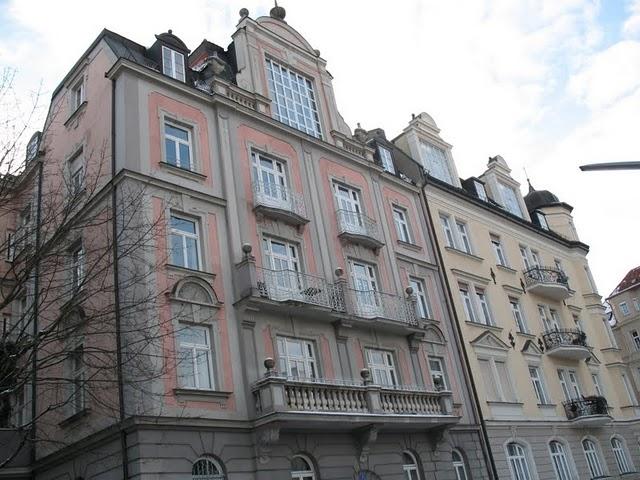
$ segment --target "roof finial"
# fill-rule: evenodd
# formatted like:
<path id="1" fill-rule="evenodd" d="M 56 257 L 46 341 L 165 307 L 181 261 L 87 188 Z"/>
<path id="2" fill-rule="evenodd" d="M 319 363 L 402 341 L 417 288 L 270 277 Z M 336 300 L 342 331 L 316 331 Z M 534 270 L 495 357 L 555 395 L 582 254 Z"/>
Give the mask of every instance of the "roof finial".
<path id="1" fill-rule="evenodd" d="M 274 0 L 275 5 L 270 11 L 270 16 L 273 18 L 284 21 L 284 19 L 286 15 L 286 11 L 283 7 L 279 6 L 278 5 L 277 0 Z"/>
<path id="2" fill-rule="evenodd" d="M 531 193 L 535 191 L 530 181 L 528 174 L 526 170 L 526 167 L 523 166 L 523 168 L 527 182 L 529 187 L 529 192 L 527 193 Z"/>

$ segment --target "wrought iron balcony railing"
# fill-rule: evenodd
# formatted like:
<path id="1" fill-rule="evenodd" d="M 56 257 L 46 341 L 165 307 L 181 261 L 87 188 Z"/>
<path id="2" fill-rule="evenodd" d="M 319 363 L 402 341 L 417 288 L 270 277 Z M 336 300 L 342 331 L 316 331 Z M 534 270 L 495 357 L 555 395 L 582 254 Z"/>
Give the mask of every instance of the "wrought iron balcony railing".
<path id="1" fill-rule="evenodd" d="M 416 309 L 415 304 L 409 299 L 399 295 L 390 294 L 372 290 L 360 290 L 348 287 L 346 291 L 348 298 L 347 303 L 353 311 L 348 312 L 357 316 L 365 318 L 384 318 L 411 325 L 417 325 Z"/>
<path id="2" fill-rule="evenodd" d="M 568 278 L 565 273 L 557 268 L 535 266 L 528 269 L 524 272 L 526 286 L 529 286 L 540 283 L 556 285 L 560 285 L 568 288 Z"/>
<path id="3" fill-rule="evenodd" d="M 301 218 L 306 218 L 306 209 L 303 196 L 287 187 L 274 183 L 259 181 L 253 182 L 253 195 L 255 207 L 264 207 L 286 211 L 298 216 Z"/>
<path id="4" fill-rule="evenodd" d="M 564 409 L 568 420 L 578 420 L 584 417 L 603 416 L 608 416 L 608 404 L 606 398 L 599 396 L 589 396 L 570 400 L 563 402 Z"/>
<path id="5" fill-rule="evenodd" d="M 375 220 L 359 212 L 340 209 L 336 213 L 338 221 L 339 234 L 344 235 L 350 235 L 372 239 L 371 240 L 375 243 L 382 245 L 382 242 L 377 224 Z"/>
<path id="6" fill-rule="evenodd" d="M 573 347 L 588 347 L 586 339 L 586 335 L 583 331 L 575 329 L 561 329 L 544 332 L 542 336 L 545 348 L 549 350 L 560 347 L 570 346 Z"/>

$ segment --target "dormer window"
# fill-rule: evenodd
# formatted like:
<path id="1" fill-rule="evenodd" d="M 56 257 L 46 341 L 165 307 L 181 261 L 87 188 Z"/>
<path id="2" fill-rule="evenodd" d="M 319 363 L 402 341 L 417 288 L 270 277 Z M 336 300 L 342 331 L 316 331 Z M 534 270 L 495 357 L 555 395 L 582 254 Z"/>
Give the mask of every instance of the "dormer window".
<path id="1" fill-rule="evenodd" d="M 503 208 L 509 212 L 521 218 L 524 217 L 522 213 L 515 189 L 505 184 L 498 182 L 499 191 L 502 200 L 502 204 Z"/>
<path id="2" fill-rule="evenodd" d="M 539 211 L 535 211 L 535 213 L 534 214 L 537 220 L 540 227 L 545 230 L 549 230 L 549 227 L 546 219 L 546 215 Z"/>
<path id="3" fill-rule="evenodd" d="M 384 170 L 390 173 L 395 174 L 395 170 L 392 156 L 391 151 L 386 148 L 378 145 L 378 150 L 380 158 L 381 163 Z"/>
<path id="4" fill-rule="evenodd" d="M 453 184 L 451 173 L 449 169 L 447 156 L 444 150 L 429 143 L 421 142 L 420 145 L 422 161 L 424 167 L 430 175 L 440 180 L 450 184 Z"/>
<path id="5" fill-rule="evenodd" d="M 268 75 L 269 91 L 272 102 L 271 108 L 272 116 L 277 120 L 299 130 L 318 138 L 322 138 L 319 116 L 315 98 L 313 82 L 307 78 L 267 58 L 266 62 Z"/>
<path id="6" fill-rule="evenodd" d="M 183 82 L 185 81 L 185 71 L 184 56 L 183 54 L 169 48 L 162 46 L 163 73 L 166 75 Z"/>
<path id="7" fill-rule="evenodd" d="M 488 201 L 487 196 L 484 184 L 476 180 L 473 181 L 473 182 L 476 193 L 478 197 L 484 201 Z"/>

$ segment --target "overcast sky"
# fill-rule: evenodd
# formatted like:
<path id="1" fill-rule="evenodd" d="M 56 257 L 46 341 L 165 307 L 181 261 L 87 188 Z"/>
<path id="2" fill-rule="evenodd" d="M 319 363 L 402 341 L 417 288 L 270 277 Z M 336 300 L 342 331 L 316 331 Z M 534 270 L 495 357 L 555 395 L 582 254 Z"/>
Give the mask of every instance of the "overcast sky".
<path id="1" fill-rule="evenodd" d="M 575 208 L 574 215 L 581 240 L 591 245 L 590 262 L 601 294 L 607 295 L 630 268 L 640 265 L 639 228 L 640 171 L 581 173 L 577 165 L 598 161 L 640 161 L 640 0 L 448 0 L 338 1 L 280 0 L 287 11 L 286 21 L 304 35 L 328 62 L 328 69 L 333 75 L 339 110 L 353 129 L 358 121 L 365 128 L 383 127 L 390 139 L 398 135 L 413 113 L 425 111 L 434 117 L 445 140 L 454 145 L 453 154 L 461 177 L 481 174 L 489 156 L 500 154 L 506 159 L 526 194 L 525 167 L 536 189 L 548 189 Z M 246 6 L 253 18 L 267 13 L 273 4 L 268 0 L 192 0 L 172 1 L 0 0 L 0 67 L 16 67 L 19 94 L 27 96 L 41 84 L 48 101 L 51 92 L 104 26 L 148 47 L 155 41 L 153 35 L 171 28 L 193 50 L 204 37 L 226 48 L 239 17 L 238 10 Z"/>

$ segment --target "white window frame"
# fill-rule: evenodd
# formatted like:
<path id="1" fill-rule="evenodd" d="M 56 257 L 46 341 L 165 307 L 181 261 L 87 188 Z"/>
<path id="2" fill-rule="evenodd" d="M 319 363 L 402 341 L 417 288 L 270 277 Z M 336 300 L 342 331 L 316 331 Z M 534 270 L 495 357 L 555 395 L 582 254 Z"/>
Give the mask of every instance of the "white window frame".
<path id="1" fill-rule="evenodd" d="M 397 205 L 392 206 L 393 217 L 397 235 L 399 240 L 405 243 L 412 244 L 413 242 L 410 225 L 409 226 L 408 214 L 406 209 Z"/>
<path id="2" fill-rule="evenodd" d="M 310 459 L 303 455 L 297 454 L 292 458 L 300 458 L 306 463 L 308 468 L 304 470 L 295 470 L 291 469 L 291 480 L 316 480 L 316 477 L 313 462 L 310 461 Z"/>
<path id="3" fill-rule="evenodd" d="M 619 305 L 620 309 L 624 316 L 629 316 L 630 314 L 630 310 L 626 302 L 621 302 Z"/>
<path id="4" fill-rule="evenodd" d="M 528 367 L 530 379 L 539 405 L 546 405 L 550 403 L 550 399 L 546 389 L 543 373 L 540 367 L 535 365 L 529 365 Z"/>
<path id="5" fill-rule="evenodd" d="M 453 176 L 451 171 L 449 159 L 446 150 L 428 141 L 420 141 L 420 159 L 421 157 L 423 167 L 427 170 L 428 174 L 441 181 L 453 185 Z"/>
<path id="6" fill-rule="evenodd" d="M 548 443 L 548 447 L 557 480 L 574 480 L 573 470 L 571 466 L 569 458 L 565 451 L 565 445 L 558 440 L 552 440 Z"/>
<path id="7" fill-rule="evenodd" d="M 85 189 L 84 181 L 85 173 L 83 149 L 81 149 L 68 160 L 69 180 L 69 191 L 72 196 L 80 194 Z"/>
<path id="8" fill-rule="evenodd" d="M 452 227 L 451 226 L 451 221 L 449 216 L 444 214 L 440 214 L 440 219 L 443 229 L 445 236 L 447 246 L 451 248 L 456 248 L 456 242 Z"/>
<path id="9" fill-rule="evenodd" d="M 200 457 L 192 464 L 192 473 L 191 480 L 225 480 L 224 470 L 221 466 L 218 461 L 210 457 Z"/>
<path id="10" fill-rule="evenodd" d="M 205 343 L 198 343 L 183 341 L 180 337 L 180 332 L 178 332 L 177 341 L 178 352 L 185 350 L 189 352 L 188 357 L 180 361 L 190 362 L 190 369 L 193 373 L 193 385 L 189 385 L 183 379 L 187 376 L 182 373 L 184 370 L 182 364 L 178 364 L 178 382 L 181 388 L 199 390 L 213 391 L 216 387 L 216 376 L 214 371 L 213 356 L 213 340 L 209 326 L 205 325 L 180 324 L 179 328 L 185 330 L 199 330 L 204 333 L 205 339 Z M 200 377 L 198 367 L 198 356 L 204 353 L 206 357 L 209 373 L 208 377 L 210 386 L 200 385 Z"/>
<path id="11" fill-rule="evenodd" d="M 564 396 L 567 401 L 569 401 L 581 398 L 582 394 L 582 389 L 578 379 L 576 370 L 560 368 L 557 371 L 558 379 Z"/>
<path id="12" fill-rule="evenodd" d="M 501 239 L 499 236 L 491 234 L 490 239 L 492 246 L 496 259 L 498 265 L 508 267 L 508 262 L 502 243 Z"/>
<path id="13" fill-rule="evenodd" d="M 520 333 L 529 333 L 527 322 L 521 307 L 520 300 L 515 297 L 508 297 L 509 302 L 511 311 L 516 325 L 517 331 Z"/>
<path id="14" fill-rule="evenodd" d="M 456 219 L 456 228 L 459 239 L 459 243 L 465 253 L 471 254 L 473 253 L 473 249 L 469 233 L 468 232 L 467 224 L 464 222 Z"/>
<path id="15" fill-rule="evenodd" d="M 409 277 L 410 286 L 413 288 L 416 299 L 417 308 L 417 312 L 420 318 L 433 318 L 433 314 L 429 298 L 426 291 L 426 285 L 424 280 L 414 277 Z"/>
<path id="16" fill-rule="evenodd" d="M 85 406 L 85 382 L 86 378 L 84 354 L 84 346 L 81 342 L 73 347 L 69 354 L 70 391 L 69 399 L 70 405 L 69 411 L 73 415 L 78 414 L 84 410 Z"/>
<path id="17" fill-rule="evenodd" d="M 85 89 L 84 76 L 82 76 L 81 79 L 76 82 L 71 89 L 71 109 L 72 113 L 79 109 L 85 101 Z"/>
<path id="18" fill-rule="evenodd" d="M 372 348 L 367 348 L 365 358 L 366 356 L 367 365 L 371 373 L 371 378 L 374 384 L 386 387 L 391 387 L 399 385 L 399 380 L 395 366 L 394 356 L 391 351 Z M 380 354 L 383 358 L 383 363 L 374 363 L 372 356 L 374 354 Z"/>
<path id="19" fill-rule="evenodd" d="M 472 298 L 469 284 L 465 284 L 459 283 L 459 290 L 464 309 L 468 322 L 473 323 L 479 323 L 478 318 Z"/>
<path id="20" fill-rule="evenodd" d="M 513 441 L 505 444 L 505 449 L 512 480 L 534 480 L 529 463 L 529 456 L 527 452 L 527 447 L 517 442 Z M 510 446 L 514 446 L 511 452 Z"/>
<path id="21" fill-rule="evenodd" d="M 610 441 L 618 469 L 621 475 L 632 472 L 632 470 L 626 450 L 624 442 L 618 437 L 614 435 Z"/>
<path id="22" fill-rule="evenodd" d="M 11 420 L 14 427 L 21 427 L 27 424 L 31 421 L 30 403 L 31 391 L 31 386 L 29 383 L 25 383 L 16 390 L 13 396 L 12 414 L 12 418 Z"/>
<path id="23" fill-rule="evenodd" d="M 636 396 L 632 388 L 626 373 L 625 372 L 621 372 L 621 380 L 630 403 L 629 405 L 633 405 L 634 406 L 638 404 Z"/>
<path id="24" fill-rule="evenodd" d="M 594 390 L 596 394 L 597 395 L 603 397 L 605 396 L 604 391 L 600 378 L 599 373 L 596 372 L 591 374 L 592 379 L 594 386 Z"/>
<path id="25" fill-rule="evenodd" d="M 163 45 L 162 48 L 162 54 L 163 74 L 185 83 L 186 75 L 186 68 L 184 54 Z M 177 68 L 179 65 L 180 69 Z"/>
<path id="26" fill-rule="evenodd" d="M 452 449 L 452 462 L 456 476 L 456 480 L 469 480 L 469 477 L 467 473 L 464 457 L 461 452 L 457 449 Z"/>
<path id="27" fill-rule="evenodd" d="M 640 335 L 637 330 L 632 330 L 630 333 L 632 340 L 633 345 L 636 351 L 640 351 Z"/>
<path id="28" fill-rule="evenodd" d="M 292 210 L 292 200 L 289 185 L 288 172 L 286 162 L 263 154 L 252 150 L 252 167 L 253 177 L 256 187 L 254 191 L 271 205 L 285 210 Z"/>
<path id="29" fill-rule="evenodd" d="M 592 440 L 588 438 L 584 438 L 581 443 L 582 448 L 589 470 L 591 479 L 602 477 L 606 474 L 600 458 L 599 449 L 596 443 Z"/>
<path id="30" fill-rule="evenodd" d="M 640 311 L 640 300 L 639 302 L 638 298 L 633 298 L 632 301 L 634 305 L 634 307 L 636 311 Z"/>
<path id="31" fill-rule="evenodd" d="M 322 131 L 314 81 L 286 67 L 270 58 L 266 58 L 266 66 L 270 97 L 272 101 L 271 108 L 271 114 L 277 120 L 301 131 L 318 138 L 322 138 Z M 304 111 L 300 117 L 299 110 Z M 281 80 L 286 78 L 285 83 Z"/>
<path id="32" fill-rule="evenodd" d="M 501 201 L 500 203 L 504 209 L 508 212 L 521 218 L 524 218 L 521 206 L 518 197 L 518 193 L 515 188 L 502 182 L 498 181 L 498 190 L 500 195 Z M 508 191 L 513 194 L 513 198 L 507 198 L 506 191 Z"/>
<path id="33" fill-rule="evenodd" d="M 8 262 L 13 262 L 15 258 L 16 248 L 15 242 L 16 236 L 16 232 L 11 230 L 6 231 L 6 236 L 5 247 L 6 257 L 5 257 Z"/>
<path id="34" fill-rule="evenodd" d="M 193 137 L 193 127 L 175 121 L 169 118 L 165 118 L 163 124 L 163 140 L 164 162 L 175 167 L 188 171 L 195 171 L 195 153 Z M 187 135 L 187 140 L 184 139 L 167 132 L 167 126 L 186 133 Z M 175 154 L 175 163 L 170 162 L 168 156 L 168 150 L 167 141 L 173 142 L 173 146 Z M 180 145 L 188 147 L 188 165 L 183 164 L 187 161 L 181 158 Z"/>
<path id="35" fill-rule="evenodd" d="M 485 185 L 481 182 L 477 180 L 473 180 L 473 183 L 477 194 L 480 199 L 484 201 L 488 201 L 488 197 L 487 197 Z"/>
<path id="36" fill-rule="evenodd" d="M 306 339 L 282 336 L 276 338 L 280 374 L 285 374 L 288 378 L 303 379 L 317 379 L 319 376 L 317 366 L 315 350 L 315 346 L 313 342 Z M 295 343 L 298 344 L 303 353 L 301 357 L 290 352 L 290 346 Z M 293 373 L 294 369 L 299 372 L 303 370 L 303 375 Z"/>
<path id="37" fill-rule="evenodd" d="M 396 172 L 391 151 L 387 148 L 378 144 L 378 150 L 382 166 L 385 171 L 395 175 Z"/>
<path id="38" fill-rule="evenodd" d="M 486 289 L 483 287 L 474 287 L 476 298 L 479 306 L 479 310 L 481 314 L 479 317 L 485 320 L 479 323 L 489 326 L 495 326 L 495 322 L 493 316 L 492 310 L 490 306 L 488 295 Z"/>
<path id="39" fill-rule="evenodd" d="M 436 356 L 432 356 L 428 355 L 427 360 L 429 371 L 432 381 L 433 386 L 438 390 L 450 390 L 449 382 L 447 377 L 445 361 L 443 357 Z M 436 385 L 439 383 L 441 384 L 441 389 Z"/>
<path id="40" fill-rule="evenodd" d="M 546 215 L 543 213 L 539 211 L 535 211 L 534 214 L 536 217 L 541 228 L 548 231 L 549 229 L 548 223 L 546 219 Z"/>
<path id="41" fill-rule="evenodd" d="M 413 453 L 409 451 L 404 451 L 403 456 L 405 455 L 409 457 L 412 463 L 406 463 L 406 460 L 403 458 L 403 467 L 402 465 L 403 473 L 403 480 L 422 480 L 418 466 L 417 460 Z"/>
<path id="42" fill-rule="evenodd" d="M 375 265 L 358 260 L 349 260 L 349 264 L 355 297 L 357 313 L 366 317 L 377 316 L 382 314 L 382 302 L 380 295 L 378 276 Z"/>
<path id="43" fill-rule="evenodd" d="M 170 215 L 170 222 L 169 226 L 170 242 L 169 248 L 171 253 L 170 258 L 173 265 L 174 265 L 193 270 L 200 270 L 202 266 L 201 251 L 200 226 L 197 219 L 172 212 Z M 183 264 L 173 262 L 175 261 L 172 244 L 172 237 L 175 236 L 181 237 L 182 251 L 181 253 Z M 188 232 L 175 227 L 171 223 L 173 217 L 182 221 L 193 223 L 195 233 Z M 196 256 L 195 256 L 197 264 L 195 266 L 189 265 L 188 244 L 187 239 L 195 240 Z"/>
<path id="44" fill-rule="evenodd" d="M 71 250 L 71 269 L 72 291 L 79 291 L 83 286 L 85 271 L 85 254 L 82 242 L 81 242 Z"/>
<path id="45" fill-rule="evenodd" d="M 479 362 L 487 362 L 487 370 L 481 368 L 482 375 L 490 375 L 484 380 L 489 380 L 496 394 L 496 398 L 491 398 L 487 395 L 488 401 L 508 403 L 513 403 L 518 401 L 517 393 L 515 389 L 510 370 L 506 357 L 497 357 L 486 355 L 480 355 L 478 358 Z M 505 375 L 501 375 L 496 364 L 504 365 L 504 371 Z"/>

